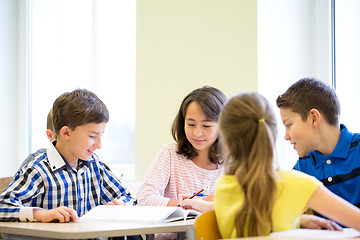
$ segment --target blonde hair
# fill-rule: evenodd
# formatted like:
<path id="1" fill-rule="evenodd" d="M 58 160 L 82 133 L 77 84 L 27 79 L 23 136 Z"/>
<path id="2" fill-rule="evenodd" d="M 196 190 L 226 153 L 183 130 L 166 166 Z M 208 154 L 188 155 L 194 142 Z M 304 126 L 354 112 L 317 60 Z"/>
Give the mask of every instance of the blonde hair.
<path id="1" fill-rule="evenodd" d="M 219 119 L 220 132 L 223 142 L 226 146 L 225 171 L 226 174 L 235 176 L 244 194 L 244 200 L 242 205 L 236 214 L 235 219 L 235 225 L 238 237 L 267 235 L 271 232 L 272 226 L 272 220 L 271 216 L 277 192 L 276 181 L 276 172 L 273 167 L 274 147 L 277 132 L 275 116 L 267 100 L 261 95 L 257 93 L 242 93 L 231 98 L 224 108 Z"/>

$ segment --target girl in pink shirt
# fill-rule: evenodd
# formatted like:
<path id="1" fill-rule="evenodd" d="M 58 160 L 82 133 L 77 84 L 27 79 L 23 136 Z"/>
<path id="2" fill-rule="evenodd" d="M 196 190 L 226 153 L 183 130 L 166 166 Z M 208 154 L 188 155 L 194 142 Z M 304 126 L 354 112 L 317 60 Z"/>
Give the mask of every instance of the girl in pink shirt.
<path id="1" fill-rule="evenodd" d="M 205 86 L 193 91 L 184 98 L 172 126 L 172 134 L 176 143 L 170 143 L 165 145 L 160 149 L 149 168 L 145 176 L 144 181 L 138 191 L 137 198 L 139 205 L 178 206 L 179 200 L 183 196 L 189 196 L 203 188 L 204 200 L 212 201 L 215 184 L 218 179 L 222 174 L 221 164 L 223 159 L 222 152 L 218 137 L 218 126 L 217 121 L 224 104 L 228 98 L 218 89 L 209 86 Z"/>

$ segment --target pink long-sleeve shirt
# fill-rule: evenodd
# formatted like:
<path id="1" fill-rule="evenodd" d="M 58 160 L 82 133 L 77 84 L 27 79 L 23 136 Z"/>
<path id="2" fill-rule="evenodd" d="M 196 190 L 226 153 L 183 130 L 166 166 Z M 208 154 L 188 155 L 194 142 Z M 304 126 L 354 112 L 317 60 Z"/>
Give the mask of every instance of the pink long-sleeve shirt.
<path id="1" fill-rule="evenodd" d="M 166 206 L 170 199 L 178 199 L 178 194 L 192 194 L 204 188 L 204 194 L 207 195 L 215 191 L 215 184 L 223 172 L 221 167 L 215 170 L 210 170 L 204 169 L 198 166 L 191 160 L 182 155 L 176 153 L 177 149 L 177 145 L 174 143 L 170 143 L 163 146 L 158 152 L 147 172 L 145 176 L 144 181 L 140 187 L 137 194 L 138 205 Z"/>

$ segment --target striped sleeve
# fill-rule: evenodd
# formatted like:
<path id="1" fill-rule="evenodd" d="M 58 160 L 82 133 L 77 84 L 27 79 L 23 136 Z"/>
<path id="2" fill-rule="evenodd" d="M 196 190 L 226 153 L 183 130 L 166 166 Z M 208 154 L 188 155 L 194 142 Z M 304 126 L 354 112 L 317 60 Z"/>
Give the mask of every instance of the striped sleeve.
<path id="1" fill-rule="evenodd" d="M 170 175 L 170 169 L 171 155 L 169 150 L 163 147 L 157 154 L 153 160 L 147 172 L 143 183 L 140 187 L 138 191 L 137 198 L 139 205 L 162 206 L 166 206 L 170 199 L 164 196 L 164 191 L 166 188 L 169 181 Z"/>

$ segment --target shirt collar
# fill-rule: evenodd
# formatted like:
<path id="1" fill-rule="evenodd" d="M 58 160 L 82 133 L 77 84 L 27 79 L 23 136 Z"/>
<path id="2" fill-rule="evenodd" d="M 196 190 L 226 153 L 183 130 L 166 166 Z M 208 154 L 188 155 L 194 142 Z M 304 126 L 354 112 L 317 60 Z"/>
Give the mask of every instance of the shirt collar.
<path id="1" fill-rule="evenodd" d="M 64 167 L 67 163 L 55 147 L 56 143 L 56 141 L 53 141 L 50 145 L 47 150 L 47 155 L 48 159 L 51 169 L 53 172 Z"/>
<path id="2" fill-rule="evenodd" d="M 318 167 L 326 161 L 326 160 L 334 158 L 345 159 L 347 158 L 351 143 L 353 134 L 349 132 L 345 125 L 341 123 L 340 127 L 341 133 L 337 144 L 333 151 L 328 155 L 324 155 L 319 152 L 320 151 L 315 151 L 314 153 L 316 161 L 316 167 Z"/>
<path id="3" fill-rule="evenodd" d="M 56 143 L 56 140 L 50 144 L 50 145 L 47 150 L 47 154 L 49 163 L 52 171 L 54 172 L 60 169 L 61 169 L 67 165 L 71 168 L 71 167 L 67 162 L 57 150 L 55 147 Z M 98 160 L 98 158 L 96 154 L 93 154 L 90 160 L 83 160 L 79 159 L 79 169 L 83 166 L 91 167 L 90 166 L 91 162 Z"/>

